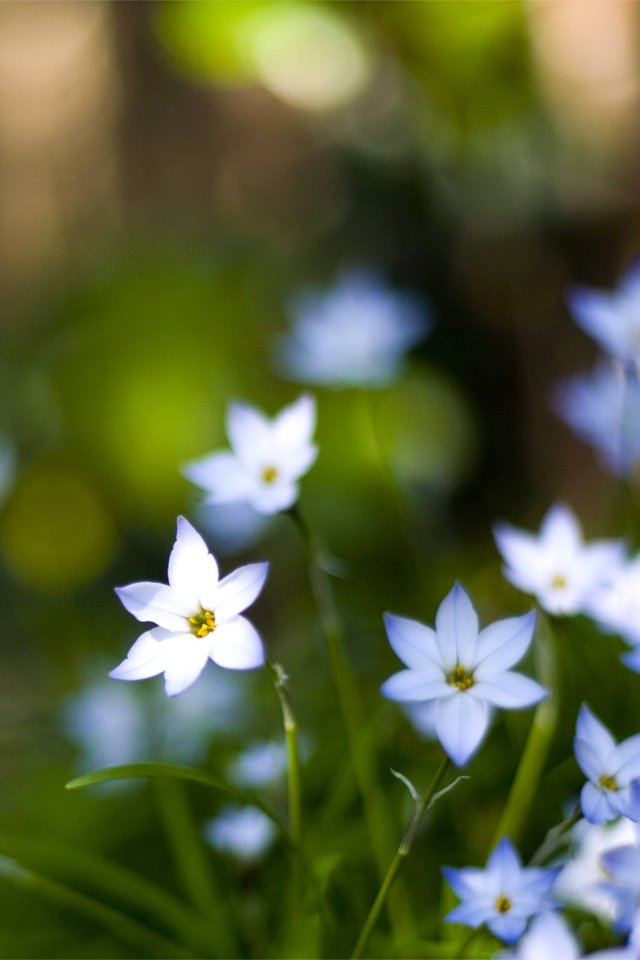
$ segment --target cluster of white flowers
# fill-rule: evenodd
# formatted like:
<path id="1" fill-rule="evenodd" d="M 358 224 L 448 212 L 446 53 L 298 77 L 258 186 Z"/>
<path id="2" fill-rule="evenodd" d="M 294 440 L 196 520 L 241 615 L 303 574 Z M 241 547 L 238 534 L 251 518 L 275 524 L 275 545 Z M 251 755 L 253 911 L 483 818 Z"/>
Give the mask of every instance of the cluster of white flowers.
<path id="1" fill-rule="evenodd" d="M 637 956 L 640 943 L 640 842 L 635 832 L 628 843 L 616 847 L 612 829 L 601 826 L 615 820 L 627 840 L 631 822 L 640 822 L 640 733 L 618 743 L 585 703 L 578 714 L 574 747 L 577 763 L 587 778 L 579 799 L 584 819 L 580 843 L 607 876 L 582 871 L 580 890 L 571 889 L 570 862 L 564 869 L 524 866 L 510 839 L 503 836 L 489 857 L 486 869 L 444 867 L 444 875 L 461 901 L 445 919 L 490 930 L 497 937 L 517 947 L 505 956 L 530 959 L 549 956 L 580 957 L 579 942 L 556 911 L 563 903 L 580 901 L 606 916 L 628 940 L 627 946 L 597 956 Z M 480 628 L 477 614 L 464 588 L 456 583 L 439 606 L 433 629 L 414 619 L 387 613 L 384 620 L 390 646 L 406 667 L 382 683 L 382 695 L 403 705 L 420 730 L 434 735 L 456 766 L 467 765 L 487 735 L 494 709 L 524 709 L 542 701 L 548 693 L 538 682 L 511 669 L 529 650 L 536 626 L 536 610 Z M 111 677 L 134 681 L 163 674 L 166 693 L 173 698 L 194 683 L 209 660 L 229 670 L 258 668 L 266 659 L 260 635 L 242 613 L 258 598 L 268 573 L 268 563 L 246 564 L 220 580 L 216 561 L 196 528 L 180 516 L 168 570 L 168 583 L 141 582 L 117 589 L 121 602 L 138 620 L 155 625 L 140 636 Z M 411 296 L 390 292 L 373 273 L 344 273 L 331 292 L 308 294 L 294 302 L 294 328 L 280 345 L 279 361 L 291 378 L 333 387 L 381 387 L 397 375 L 407 350 L 428 332 L 428 322 Z M 634 646 L 623 662 L 640 672 L 640 556 L 629 559 L 623 540 L 584 541 L 580 524 L 570 508 L 558 502 L 545 515 L 538 535 L 501 523 L 493 530 L 507 580 L 531 596 L 552 616 L 587 615 Z M 295 507 L 302 479 L 319 455 L 315 442 L 316 400 L 305 393 L 271 419 L 248 403 L 232 403 L 225 423 L 231 450 L 216 451 L 183 466 L 183 474 L 206 492 L 206 504 L 247 509 L 266 518 Z M 571 383 L 557 396 L 562 415 L 598 447 L 608 467 L 626 473 L 640 456 L 640 389 L 636 372 L 640 358 L 640 268 L 633 268 L 616 295 L 574 290 L 570 302 L 580 324 L 613 355 L 619 369 L 598 371 L 595 384 Z M 258 808 L 227 808 L 205 826 L 207 838 L 218 849 L 248 863 L 265 854 L 275 837 L 274 824 Z M 276 781 L 285 770 L 286 754 L 280 744 L 260 744 L 230 766 L 230 779 L 241 785 L 263 786 Z M 596 856 L 585 830 L 611 830 Z"/>

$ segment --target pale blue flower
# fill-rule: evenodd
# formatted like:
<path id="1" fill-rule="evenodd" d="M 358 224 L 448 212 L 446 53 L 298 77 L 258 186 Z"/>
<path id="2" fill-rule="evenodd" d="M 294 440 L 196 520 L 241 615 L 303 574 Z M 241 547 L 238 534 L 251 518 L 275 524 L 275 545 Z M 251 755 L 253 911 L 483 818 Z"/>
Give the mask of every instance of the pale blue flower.
<path id="1" fill-rule="evenodd" d="M 281 779 L 287 770 L 288 758 L 286 746 L 284 742 L 267 741 L 254 744 L 233 760 L 229 768 L 228 774 L 231 781 L 239 786 L 247 788 L 264 788 Z"/>
<path id="2" fill-rule="evenodd" d="M 406 352 L 426 336 L 431 326 L 424 307 L 414 296 L 390 289 L 379 275 L 371 270 L 347 269 L 339 275 L 333 287 L 323 292 L 313 291 L 298 296 L 291 304 L 292 330 L 280 343 L 279 357 L 281 365 L 289 379 L 337 388 L 350 386 L 383 387 L 398 376 Z"/>
<path id="3" fill-rule="evenodd" d="M 386 630 L 392 648 L 408 668 L 390 677 L 381 687 L 382 695 L 405 704 L 436 700 L 435 731 L 445 751 L 458 766 L 464 765 L 480 745 L 488 726 L 491 706 L 515 709 L 530 706 L 546 696 L 546 691 L 537 682 L 508 669 L 523 657 L 531 641 L 535 625 L 535 612 L 496 622 L 479 632 L 477 615 L 464 589 L 457 583 L 439 607 L 434 630 L 417 621 L 389 614 L 385 615 Z"/>
<path id="4" fill-rule="evenodd" d="M 637 649 L 621 658 L 632 669 L 639 670 L 638 652 L 640 643 L 640 554 L 625 562 L 612 567 L 610 581 L 594 592 L 589 601 L 586 612 L 595 619 L 602 630 L 608 633 L 615 633 Z"/>
<path id="5" fill-rule="evenodd" d="M 496 525 L 494 532 L 496 543 L 506 563 L 504 570 L 505 578 L 522 590 L 535 596 L 542 607 L 552 614 L 574 614 L 583 610 L 591 598 L 595 589 L 608 582 L 624 557 L 625 545 L 621 540 L 599 540 L 585 544 L 577 518 L 566 505 L 557 502 L 545 515 L 538 535 L 503 524 Z"/>
<path id="6" fill-rule="evenodd" d="M 443 873 L 449 884 L 462 901 L 444 918 L 449 922 L 461 923 L 474 928 L 486 924 L 495 936 L 509 943 L 514 943 L 524 933 L 528 919 L 553 907 L 549 894 L 557 874 L 557 869 L 523 867 L 516 851 L 508 838 L 503 838 L 488 858 L 486 869 L 443 867 Z"/>
<path id="7" fill-rule="evenodd" d="M 624 815 L 635 822 L 640 821 L 640 734 L 628 738 L 617 745 L 610 732 L 597 718 L 587 706 L 583 704 L 578 715 L 574 748 L 577 762 L 588 779 L 581 792 L 580 801 L 583 814 L 591 823 L 601 823 Z"/>
<path id="8" fill-rule="evenodd" d="M 166 695 L 174 696 L 187 689 L 199 676 L 209 659 L 228 669 L 251 669 L 264 664 L 264 654 L 261 638 L 251 623 L 240 614 L 259 596 L 267 575 L 268 563 L 257 563 L 241 567 L 220 581 L 217 563 L 202 537 L 184 517 L 178 517 L 177 537 L 169 559 L 168 585 L 152 582 L 139 582 L 115 590 L 127 610 L 140 621 L 156 623 L 156 627 L 141 635 L 129 651 L 127 658 L 110 673 L 111 678 L 133 681 L 164 674 Z"/>
<path id="9" fill-rule="evenodd" d="M 637 362 L 640 357 L 640 263 L 634 262 L 624 274 L 615 290 L 609 291 L 581 286 L 575 286 L 569 292 L 567 298 L 569 308 L 577 324 L 588 334 L 595 339 L 605 351 L 623 362 Z"/>
<path id="10" fill-rule="evenodd" d="M 204 823 L 205 837 L 218 851 L 229 854 L 242 861 L 249 862 L 259 859 L 266 853 L 276 837 L 276 828 L 272 820 L 258 808 L 251 806 L 236 806 L 230 805 L 222 809 L 217 817 Z"/>
<path id="11" fill-rule="evenodd" d="M 553 406 L 556 413 L 584 441 L 596 449 L 602 468 L 618 475 L 626 475 L 636 466 L 640 457 L 640 384 L 637 374 L 606 363 L 599 363 L 592 373 L 567 379 L 556 387 L 553 397 Z"/>
<path id="12" fill-rule="evenodd" d="M 247 503 L 257 513 L 270 515 L 289 508 L 296 502 L 299 492 L 298 480 L 310 469 L 317 456 L 317 448 L 312 442 L 316 418 L 316 407 L 314 397 L 304 394 L 294 403 L 284 408 L 271 420 L 255 407 L 244 403 L 232 403 L 228 411 L 226 429 L 232 450 L 215 452 L 183 466 L 183 472 L 186 477 L 207 492 L 207 502 L 214 504 Z"/>
<path id="13" fill-rule="evenodd" d="M 622 844 L 637 842 L 640 838 L 637 825 L 628 819 L 620 816 L 617 820 L 594 824 L 583 817 L 571 828 L 570 858 L 563 865 L 554 886 L 554 895 L 564 903 L 594 914 L 606 922 L 612 922 L 618 909 L 612 896 L 601 888 L 606 876 L 601 864 L 601 854 Z"/>
<path id="14" fill-rule="evenodd" d="M 562 916 L 556 912 L 550 911 L 538 915 L 533 919 L 526 932 L 519 940 L 515 950 L 501 951 L 497 956 L 502 960 L 578 960 L 582 956 L 579 944 L 574 934 Z"/>
<path id="15" fill-rule="evenodd" d="M 632 930 L 632 939 L 640 947 L 640 844 L 631 844 L 618 847 L 608 851 L 602 855 L 602 866 L 609 880 L 602 887 L 615 898 L 618 908 L 618 912 L 614 922 L 615 929 L 626 933 Z"/>

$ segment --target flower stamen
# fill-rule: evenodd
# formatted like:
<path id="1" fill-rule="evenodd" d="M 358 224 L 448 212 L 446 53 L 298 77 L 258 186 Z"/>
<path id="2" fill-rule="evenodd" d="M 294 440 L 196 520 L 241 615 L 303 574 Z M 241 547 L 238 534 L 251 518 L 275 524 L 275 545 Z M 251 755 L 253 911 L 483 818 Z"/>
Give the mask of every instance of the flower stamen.
<path id="1" fill-rule="evenodd" d="M 557 590 L 561 590 L 566 589 L 567 585 L 568 585 L 566 576 L 558 573 L 554 575 L 551 579 L 550 584 L 551 588 Z"/>
<path id="2" fill-rule="evenodd" d="M 604 774 L 602 774 L 599 778 L 598 782 L 601 787 L 605 789 L 610 791 L 615 792 L 619 789 L 616 781 L 614 777 Z"/>
<path id="3" fill-rule="evenodd" d="M 215 616 L 212 611 L 203 609 L 200 613 L 188 618 L 188 622 L 192 625 L 192 631 L 196 637 L 203 638 L 215 630 L 216 626 Z"/>
<path id="4" fill-rule="evenodd" d="M 459 664 L 457 664 L 453 671 L 449 673 L 446 679 L 449 685 L 455 687 L 462 692 L 464 692 L 471 688 L 475 683 L 472 671 L 471 671 Z"/>
<path id="5" fill-rule="evenodd" d="M 263 482 L 267 484 L 271 484 L 275 482 L 278 477 L 278 469 L 273 466 L 268 466 L 263 468 L 261 472 L 261 478 Z"/>
<path id="6" fill-rule="evenodd" d="M 502 894 L 498 896 L 495 902 L 495 909 L 500 913 L 506 913 L 510 911 L 512 904 L 509 898 Z"/>

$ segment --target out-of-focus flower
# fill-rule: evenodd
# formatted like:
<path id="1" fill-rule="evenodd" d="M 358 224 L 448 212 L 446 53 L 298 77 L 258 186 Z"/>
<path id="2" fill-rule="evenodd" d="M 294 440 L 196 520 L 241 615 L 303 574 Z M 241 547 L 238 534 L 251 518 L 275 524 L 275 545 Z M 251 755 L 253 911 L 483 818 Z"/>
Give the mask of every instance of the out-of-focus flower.
<path id="1" fill-rule="evenodd" d="M 640 263 L 635 262 L 624 274 L 615 290 L 610 292 L 579 286 L 574 287 L 569 291 L 567 299 L 570 310 L 577 324 L 588 334 L 595 339 L 604 350 L 623 362 L 637 362 L 640 358 Z"/>
<path id="2" fill-rule="evenodd" d="M 496 956 L 503 960 L 550 960 L 555 957 L 559 960 L 579 960 L 581 953 L 578 941 L 562 916 L 555 912 L 551 911 L 537 915 L 532 921 L 528 929 L 520 939 L 515 950 L 502 951 Z"/>
<path id="3" fill-rule="evenodd" d="M 276 836 L 276 828 L 271 819 L 259 809 L 251 806 L 229 806 L 222 809 L 219 815 L 204 825 L 205 838 L 219 851 L 230 854 L 240 860 L 246 862 L 257 860 L 269 849 Z"/>
<path id="4" fill-rule="evenodd" d="M 385 615 L 386 630 L 392 648 L 408 668 L 393 675 L 382 685 L 381 692 L 390 699 L 406 703 L 436 700 L 435 730 L 444 750 L 458 766 L 464 765 L 480 745 L 488 726 L 491 706 L 513 709 L 529 706 L 547 696 L 544 688 L 529 678 L 508 669 L 523 657 L 532 639 L 535 623 L 535 612 L 493 623 L 479 632 L 477 615 L 464 589 L 457 583 L 441 604 L 436 617 L 435 631 L 419 622 L 390 614 Z"/>
<path id="5" fill-rule="evenodd" d="M 607 878 L 599 859 L 603 853 L 619 845 L 640 840 L 636 826 L 626 818 L 600 824 L 594 824 L 583 818 L 575 824 L 571 831 L 571 856 L 561 869 L 554 887 L 554 894 L 559 900 L 597 915 L 605 921 L 612 921 L 618 912 L 616 901 L 610 894 L 603 890 L 601 884 Z"/>
<path id="6" fill-rule="evenodd" d="M 314 398 L 304 394 L 293 404 L 283 409 L 277 416 L 270 420 L 259 410 L 247 404 L 235 403 L 230 406 L 226 428 L 232 452 L 215 452 L 183 466 L 183 472 L 187 478 L 207 492 L 206 502 L 216 504 L 246 502 L 258 513 L 273 514 L 290 507 L 297 501 L 299 490 L 297 482 L 310 468 L 317 456 L 317 447 L 311 442 L 315 427 L 316 411 Z"/>
<path id="7" fill-rule="evenodd" d="M 617 900 L 618 911 L 614 924 L 616 929 L 624 932 L 633 931 L 632 938 L 636 946 L 640 946 L 640 844 L 631 844 L 618 847 L 605 852 L 601 858 L 602 866 L 608 878 L 602 887 Z"/>
<path id="8" fill-rule="evenodd" d="M 299 295 L 291 304 L 292 330 L 280 343 L 279 358 L 286 375 L 294 380 L 338 388 L 347 386 L 384 387 L 398 375 L 406 352 L 427 335 L 431 326 L 424 308 L 415 296 L 391 290 L 375 272 L 355 269 L 342 272 L 333 287 L 325 292 L 315 291 Z"/>
<path id="9" fill-rule="evenodd" d="M 87 686 L 65 701 L 62 712 L 62 727 L 65 734 L 81 749 L 83 770 L 94 769 L 132 762 L 145 755 L 151 747 L 153 737 L 142 706 L 134 691 L 127 687 L 114 685 L 105 679 Z"/>
<path id="10" fill-rule="evenodd" d="M 635 372 L 626 371 L 607 363 L 599 363 L 592 373 L 567 379 L 557 386 L 553 395 L 553 407 L 558 416 L 577 433 L 580 438 L 596 449 L 602 468 L 618 475 L 628 474 L 637 464 L 640 457 L 640 383 Z"/>
<path id="11" fill-rule="evenodd" d="M 625 564 L 620 564 L 614 568 L 610 582 L 596 590 L 589 600 L 586 612 L 593 617 L 605 632 L 618 634 L 628 643 L 637 648 L 640 643 L 640 554 Z M 631 669 L 640 670 L 640 650 L 636 649 L 629 654 L 623 655 L 622 659 Z"/>
<path id="12" fill-rule="evenodd" d="M 636 822 L 640 820 L 640 733 L 617 744 L 609 731 L 584 704 L 579 711 L 574 742 L 574 750 L 578 764 L 588 779 L 581 792 L 580 801 L 584 816 L 592 823 L 598 823 L 624 816 Z"/>
<path id="13" fill-rule="evenodd" d="M 462 902 L 444 918 L 449 922 L 461 923 L 476 928 L 486 923 L 495 936 L 509 943 L 515 942 L 523 933 L 529 918 L 550 909 L 553 905 L 548 896 L 557 874 L 557 869 L 522 867 L 518 854 L 509 840 L 503 837 L 488 859 L 486 869 L 468 868 L 456 869 L 444 866 L 443 873 L 454 892 L 460 897 Z"/>
<path id="14" fill-rule="evenodd" d="M 264 661 L 262 642 L 256 630 L 240 613 L 256 599 L 266 579 L 269 564 L 259 563 L 241 567 L 219 582 L 217 564 L 200 535 L 184 517 L 178 517 L 177 538 L 169 559 L 168 585 L 150 582 L 135 583 L 115 590 L 125 608 L 139 620 L 156 623 L 156 627 L 140 636 L 123 662 L 109 674 L 113 679 L 138 680 L 164 673 L 166 695 L 174 696 L 182 692 L 196 680 L 209 659 L 228 669 L 248 669 L 260 666 Z"/>
<path id="15" fill-rule="evenodd" d="M 239 786 L 252 788 L 268 786 L 282 777 L 287 769 L 287 754 L 286 745 L 282 742 L 269 741 L 255 744 L 245 751 L 232 762 L 229 769 L 229 779 Z"/>
<path id="16" fill-rule="evenodd" d="M 504 574 L 507 580 L 526 592 L 534 595 L 544 609 L 553 614 L 573 614 L 583 610 L 595 589 L 607 581 L 624 556 L 625 547 L 623 541 L 599 540 L 585 545 L 580 526 L 572 511 L 564 504 L 556 504 L 544 516 L 539 536 L 504 524 L 499 524 L 493 529 L 496 543 L 506 563 Z"/>

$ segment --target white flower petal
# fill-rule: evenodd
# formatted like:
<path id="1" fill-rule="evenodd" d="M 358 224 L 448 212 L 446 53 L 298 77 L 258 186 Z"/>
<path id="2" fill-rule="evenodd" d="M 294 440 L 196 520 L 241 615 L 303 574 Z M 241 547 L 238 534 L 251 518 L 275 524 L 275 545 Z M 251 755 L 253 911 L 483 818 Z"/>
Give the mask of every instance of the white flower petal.
<path id="1" fill-rule="evenodd" d="M 469 690 L 469 694 L 478 699 L 499 707 L 510 709 L 524 708 L 538 702 L 547 696 L 547 691 L 534 680 L 515 672 L 506 671 L 500 674 L 493 674 L 485 680 L 478 680 L 474 686 Z"/>
<path id="2" fill-rule="evenodd" d="M 271 484 L 256 484 L 248 498 L 251 505 L 256 512 L 266 515 L 271 515 L 289 508 L 296 502 L 298 495 L 298 486 L 294 483 L 281 483 L 275 482 Z"/>
<path id="3" fill-rule="evenodd" d="M 390 699 L 402 702 L 416 702 L 439 698 L 447 698 L 453 696 L 457 692 L 455 688 L 446 684 L 439 669 L 432 665 L 432 674 L 430 675 L 424 671 L 403 670 L 389 677 L 380 687 L 382 695 Z"/>
<path id="4" fill-rule="evenodd" d="M 614 750 L 616 746 L 615 741 L 608 729 L 604 726 L 586 704 L 582 704 L 577 718 L 576 731 L 576 739 L 587 742 L 597 757 L 600 767 L 598 774 L 602 773 L 602 765 Z"/>
<path id="5" fill-rule="evenodd" d="M 193 612 L 188 604 L 177 592 L 167 585 L 151 582 L 140 582 L 114 589 L 126 610 L 142 622 L 153 622 L 166 629 L 175 632 L 182 632 L 185 628 L 185 619 Z"/>
<path id="6" fill-rule="evenodd" d="M 182 467 L 182 474 L 197 485 L 208 492 L 210 501 L 218 503 L 233 502 L 244 498 L 246 491 L 252 483 L 252 475 L 246 466 L 233 454 L 229 452 L 217 452 L 194 461 L 189 462 Z"/>
<path id="7" fill-rule="evenodd" d="M 584 817 L 592 823 L 598 824 L 615 818 L 618 814 L 611 807 L 606 796 L 602 791 L 597 789 L 591 782 L 587 782 L 583 787 L 581 793 L 580 800 L 581 807 Z"/>
<path id="8" fill-rule="evenodd" d="M 158 675 L 164 671 L 171 647 L 166 645 L 180 636 L 160 628 L 155 628 L 140 636 L 130 649 L 126 658 L 108 674 L 111 678 L 131 681 L 143 679 Z"/>
<path id="9" fill-rule="evenodd" d="M 212 660 L 220 666 L 230 669 L 242 670 L 255 668 L 261 666 L 264 662 L 264 653 L 261 638 L 251 623 L 241 616 L 236 616 L 215 629 L 210 636 L 209 654 Z"/>
<path id="10" fill-rule="evenodd" d="M 563 558 L 570 557 L 580 551 L 582 543 L 582 530 L 575 515 L 571 509 L 563 503 L 557 503 L 550 508 L 542 521 L 540 529 L 540 537 L 547 549 L 553 549 L 557 555 Z"/>
<path id="11" fill-rule="evenodd" d="M 242 611 L 252 604 L 261 591 L 267 576 L 269 568 L 269 563 L 256 563 L 241 567 L 224 578 L 220 581 L 215 606 L 215 616 L 218 626 Z"/>
<path id="12" fill-rule="evenodd" d="M 272 426 L 275 443 L 279 449 L 306 447 L 310 444 L 316 426 L 316 405 L 315 398 L 309 394 L 303 394 L 292 404 L 284 408 L 274 419 Z"/>
<path id="13" fill-rule="evenodd" d="M 507 578 L 511 581 L 514 575 L 521 574 L 527 585 L 516 584 L 532 592 L 533 585 L 539 584 L 542 571 L 538 538 L 532 534 L 518 529 L 507 524 L 497 524 L 494 528 L 494 538 L 499 551 L 508 565 Z"/>
<path id="14" fill-rule="evenodd" d="M 232 403 L 228 410 L 226 427 L 229 440 L 233 451 L 241 462 L 248 466 L 253 466 L 261 461 L 273 447 L 272 428 L 268 420 L 261 411 L 246 403 Z"/>
<path id="15" fill-rule="evenodd" d="M 469 597 L 459 583 L 456 583 L 439 607 L 436 617 L 436 630 L 438 643 L 443 656 L 445 669 L 452 669 L 457 663 L 468 668 L 475 662 L 474 654 L 478 631 L 478 619 Z"/>
<path id="16" fill-rule="evenodd" d="M 476 647 L 476 665 L 475 674 L 478 679 L 483 679 L 489 674 L 507 669 L 520 660 L 526 651 L 532 639 L 536 620 L 536 611 L 532 611 L 520 617 L 510 618 L 495 622 L 480 631 Z"/>
<path id="17" fill-rule="evenodd" d="M 190 636 L 184 638 L 180 648 L 174 647 L 164 670 L 165 682 L 165 691 L 168 696 L 176 696 L 188 688 L 199 676 L 208 660 L 209 654 L 209 647 L 203 639 Z"/>
<path id="18" fill-rule="evenodd" d="M 405 665 L 419 672 L 434 665 L 441 667 L 442 660 L 435 632 L 430 628 L 415 620 L 391 614 L 384 614 L 384 621 L 390 645 L 396 654 Z"/>
<path id="19" fill-rule="evenodd" d="M 209 551 L 204 539 L 184 517 L 179 517 L 177 523 L 177 538 L 169 558 L 168 576 L 170 585 L 191 605 L 191 614 L 195 613 L 199 604 L 207 605 L 203 601 L 212 601 L 215 596 L 218 579 L 218 567 L 215 559 Z"/>
<path id="20" fill-rule="evenodd" d="M 445 699 L 438 700 L 435 725 L 438 738 L 445 751 L 458 767 L 465 765 L 479 746 L 486 732 L 489 720 L 489 708 L 487 704 L 474 699 L 462 692 Z"/>
<path id="21" fill-rule="evenodd" d="M 283 480 L 292 481 L 296 480 L 305 474 L 310 468 L 317 458 L 318 450 L 316 446 L 309 444 L 279 450 L 278 455 L 277 468 L 280 476 Z"/>

